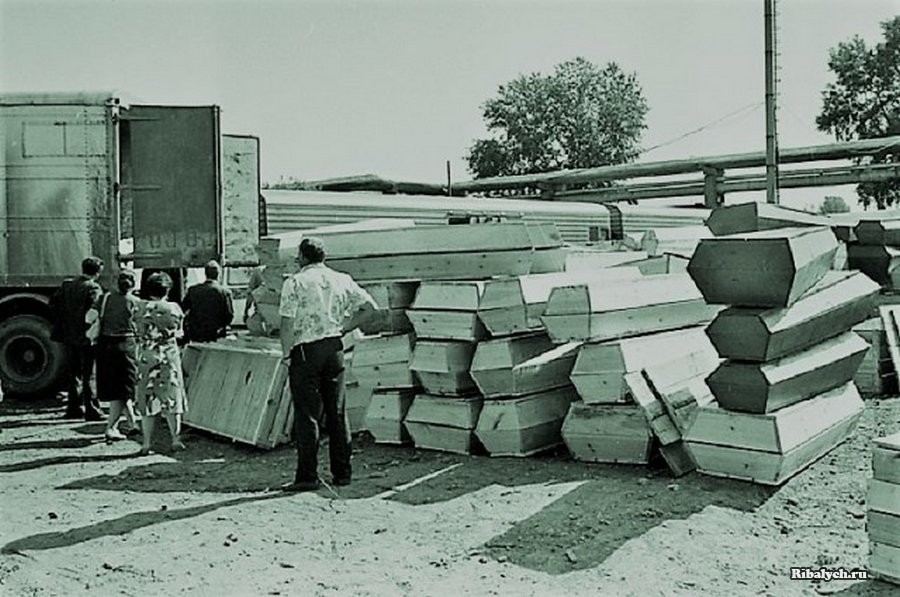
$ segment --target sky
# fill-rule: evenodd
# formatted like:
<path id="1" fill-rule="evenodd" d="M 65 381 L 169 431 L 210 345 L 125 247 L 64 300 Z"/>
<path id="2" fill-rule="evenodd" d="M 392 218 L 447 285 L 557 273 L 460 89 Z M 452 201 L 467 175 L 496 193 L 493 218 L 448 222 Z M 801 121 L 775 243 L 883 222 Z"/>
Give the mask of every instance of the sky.
<path id="1" fill-rule="evenodd" d="M 309 180 L 369 173 L 396 180 L 444 183 L 448 159 L 454 180 L 470 179 L 463 159 L 473 140 L 487 136 L 479 107 L 504 83 L 524 73 L 551 71 L 554 65 L 580 55 L 598 64 L 613 62 L 637 76 L 649 106 L 642 146 L 650 149 L 639 160 L 650 161 L 765 150 L 763 0 L 367 0 L 295 1 L 257 0 L 0 0 L 0 92 L 29 91 L 117 90 L 132 103 L 222 106 L 222 132 L 258 135 L 261 146 L 261 173 L 264 183 L 289 178 Z M 778 0 L 779 145 L 783 148 L 831 143 L 833 138 L 815 129 L 823 88 L 833 78 L 827 67 L 828 49 L 858 34 L 871 45 L 881 40 L 880 23 L 900 13 L 900 0 Z M 852 186 L 829 192 L 824 190 L 782 191 L 783 203 L 800 206 L 836 193 L 855 203 Z"/>

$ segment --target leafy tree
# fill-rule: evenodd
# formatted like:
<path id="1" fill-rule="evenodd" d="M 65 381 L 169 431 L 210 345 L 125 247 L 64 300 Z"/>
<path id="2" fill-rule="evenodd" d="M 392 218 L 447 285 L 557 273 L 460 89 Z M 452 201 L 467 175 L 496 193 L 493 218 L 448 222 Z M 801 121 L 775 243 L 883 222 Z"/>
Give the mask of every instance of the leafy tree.
<path id="1" fill-rule="evenodd" d="M 828 84 L 823 93 L 823 108 L 815 122 L 820 130 L 834 134 L 838 141 L 877 138 L 887 136 L 900 135 L 900 15 L 882 23 L 884 40 L 871 48 L 858 36 L 831 49 L 829 67 L 836 76 L 836 81 Z M 874 202 L 879 209 L 900 201 L 900 180 L 861 183 L 857 188 L 860 203 L 867 207 Z M 900 149 L 896 146 L 871 159 L 873 163 L 900 162 Z"/>
<path id="2" fill-rule="evenodd" d="M 636 75 L 623 72 L 617 64 L 611 62 L 602 68 L 580 57 L 555 66 L 551 75 L 535 73 L 521 76 L 499 87 L 497 96 L 486 101 L 482 106 L 484 119 L 491 138 L 475 140 L 466 157 L 470 171 L 476 178 L 533 173 L 623 163 L 633 160 L 640 153 L 639 142 L 648 108 Z"/>
<path id="3" fill-rule="evenodd" d="M 842 197 L 838 196 L 826 196 L 818 209 L 818 213 L 823 215 L 839 213 L 845 213 L 850 211 L 850 208 Z"/>

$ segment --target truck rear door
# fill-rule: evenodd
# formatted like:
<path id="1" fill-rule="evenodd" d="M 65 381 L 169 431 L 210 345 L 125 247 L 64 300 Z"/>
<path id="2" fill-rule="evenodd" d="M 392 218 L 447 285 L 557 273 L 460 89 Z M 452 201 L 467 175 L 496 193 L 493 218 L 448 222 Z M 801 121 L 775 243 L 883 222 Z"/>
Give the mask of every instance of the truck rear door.
<path id="1" fill-rule="evenodd" d="M 133 105 L 120 111 L 120 156 L 121 210 L 131 210 L 133 218 L 134 266 L 142 268 L 167 267 L 199 267 L 211 259 L 222 260 L 222 231 L 223 225 L 221 175 L 221 153 L 219 127 L 219 110 L 218 106 L 186 107 Z"/>
<path id="2" fill-rule="evenodd" d="M 259 239 L 260 219 L 259 215 L 260 189 L 259 160 L 259 139 L 252 136 L 222 135 L 223 215 L 223 266 L 249 266 L 258 264 L 256 249 Z"/>

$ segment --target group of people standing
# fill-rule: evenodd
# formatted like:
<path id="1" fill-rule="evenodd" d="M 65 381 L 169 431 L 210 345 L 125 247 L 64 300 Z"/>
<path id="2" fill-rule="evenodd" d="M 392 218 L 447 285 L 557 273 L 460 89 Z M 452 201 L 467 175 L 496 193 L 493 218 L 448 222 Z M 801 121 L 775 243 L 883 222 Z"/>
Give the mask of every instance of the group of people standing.
<path id="1" fill-rule="evenodd" d="M 206 282 L 191 287 L 182 302 L 184 309 L 168 299 L 174 281 L 166 272 L 152 273 L 145 278 L 141 286 L 142 299 L 134 294 L 138 281 L 134 270 L 123 269 L 117 276 L 115 289 L 105 293 L 99 282 L 103 267 L 102 259 L 88 256 L 82 263 L 82 275 L 65 281 L 53 296 L 50 305 L 54 318 L 52 338 L 64 346 L 68 364 L 66 389 L 68 394 L 66 417 L 96 421 L 104 419 L 100 403 L 107 403 L 105 438 L 108 443 L 142 434 L 141 454 L 149 454 L 155 421 L 160 414 L 168 421 L 172 450 L 184 450 L 181 436 L 181 417 L 186 408 L 184 379 L 179 346 L 185 341 L 213 341 L 225 335 L 233 317 L 231 293 L 217 282 L 222 268 L 215 262 L 210 262 L 205 266 Z M 89 339 L 88 332 L 95 319 L 98 337 Z M 124 414 L 126 421 L 126 433 L 119 432 L 118 425 Z M 90 382 L 96 365 L 96 395 Z M 140 430 L 136 422 L 135 407 L 140 417 Z"/>

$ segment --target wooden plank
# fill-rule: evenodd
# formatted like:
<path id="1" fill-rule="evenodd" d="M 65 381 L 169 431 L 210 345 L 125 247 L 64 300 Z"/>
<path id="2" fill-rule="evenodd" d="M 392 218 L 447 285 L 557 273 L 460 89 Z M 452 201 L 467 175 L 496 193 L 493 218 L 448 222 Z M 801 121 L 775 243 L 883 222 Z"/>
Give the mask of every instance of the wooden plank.
<path id="1" fill-rule="evenodd" d="M 721 308 L 706 304 L 692 281 L 682 273 L 644 277 L 621 285 L 582 284 L 553 288 L 542 320 L 553 342 L 608 340 L 691 326 L 710 321 Z"/>
<path id="2" fill-rule="evenodd" d="M 879 287 L 863 274 L 856 272 L 829 272 L 806 294 L 790 307 L 768 309 L 731 307 L 720 312 L 707 329 L 707 334 L 721 356 L 733 359 L 761 362 L 773 360 L 809 348 L 841 333 L 868 318 L 874 307 Z"/>
<path id="3" fill-rule="evenodd" d="M 727 446 L 692 442 L 686 442 L 700 472 L 710 475 L 744 480 L 767 485 L 780 485 L 846 440 L 855 428 L 859 417 L 858 413 L 843 420 L 836 425 L 820 433 L 786 453 L 782 454 L 749 450 Z"/>
<path id="4" fill-rule="evenodd" d="M 692 425 L 685 433 L 685 440 L 694 443 L 714 444 L 756 451 L 782 454 L 795 449 L 810 438 L 863 410 L 863 404 L 856 389 L 851 383 L 772 413 L 760 414 L 733 412 L 711 405 L 699 408 Z"/>
<path id="5" fill-rule="evenodd" d="M 493 456 L 526 456 L 540 452 L 562 443 L 561 428 L 571 403 L 578 398 L 572 387 L 568 386 L 513 399 L 493 400 L 485 400 L 476 427 L 476 435 L 489 454 Z"/>
<path id="6" fill-rule="evenodd" d="M 847 332 L 839 336 L 797 353 L 766 363 L 757 363 L 727 360 L 708 378 L 708 384 L 720 406 L 729 410 L 753 413 L 766 413 L 774 411 L 843 385 L 852 380 L 868 348 L 864 340 L 852 332 Z"/>
<path id="7" fill-rule="evenodd" d="M 569 376 L 580 347 L 580 343 L 570 343 L 555 347 L 545 333 L 484 341 L 478 344 L 470 368 L 470 372 L 481 393 L 486 397 L 519 396 L 570 385 Z"/>
<path id="8" fill-rule="evenodd" d="M 891 483 L 875 479 L 869 479 L 866 501 L 867 507 L 871 511 L 881 512 L 895 516 L 900 516 L 900 484 Z"/>
<path id="9" fill-rule="evenodd" d="M 831 267 L 837 243 L 831 231 L 825 228 L 790 228 L 727 236 L 702 240 L 688 266 L 688 271 L 707 301 L 711 303 L 761 307 L 787 307 L 794 303 L 820 280 Z"/>
<path id="10" fill-rule="evenodd" d="M 410 439 L 403 424 L 409 409 L 415 397 L 415 392 L 409 391 L 398 391 L 396 392 L 376 392 L 372 394 L 369 406 L 366 413 L 365 422 L 366 429 L 372 434 L 376 442 L 397 444 L 408 443 Z"/>
<path id="11" fill-rule="evenodd" d="M 579 352 L 570 376 L 583 401 L 587 404 L 627 402 L 627 393 L 623 375 L 641 369 L 653 363 L 670 360 L 672 355 L 684 351 L 691 353 L 700 352 L 716 356 L 715 350 L 701 327 L 687 328 L 604 342 L 584 344 Z"/>
<path id="12" fill-rule="evenodd" d="M 896 547 L 885 543 L 871 542 L 870 547 L 869 572 L 876 577 L 888 582 L 900 585 L 900 547 Z"/>
<path id="13" fill-rule="evenodd" d="M 880 543 L 900 547 L 900 516 L 869 509 L 867 512 L 867 521 L 866 528 L 870 543 Z"/>
<path id="14" fill-rule="evenodd" d="M 719 207 L 713 210 L 706 222 L 707 226 L 715 236 L 720 236 L 780 228 L 803 226 L 831 226 L 836 224 L 825 217 L 803 211 L 762 203 L 753 202 Z"/>
<path id="15" fill-rule="evenodd" d="M 894 288 L 893 284 L 892 275 L 900 266 L 900 250 L 884 246 L 850 244 L 847 248 L 847 262 L 850 269 L 859 270 L 868 276 L 877 283 L 888 288 Z"/>
<path id="16" fill-rule="evenodd" d="M 590 281 L 607 284 L 641 278 L 640 271 L 634 268 L 616 268 L 586 272 L 564 272 L 501 278 L 487 282 L 478 309 L 479 316 L 492 336 L 501 336 L 544 329 L 540 318 L 553 289 L 560 286 Z"/>
<path id="17" fill-rule="evenodd" d="M 561 432 L 564 442 L 575 459 L 590 462 L 648 464 L 653 444 L 653 436 L 640 410 L 633 406 L 585 405 L 580 402 L 573 402 L 563 424 Z"/>

